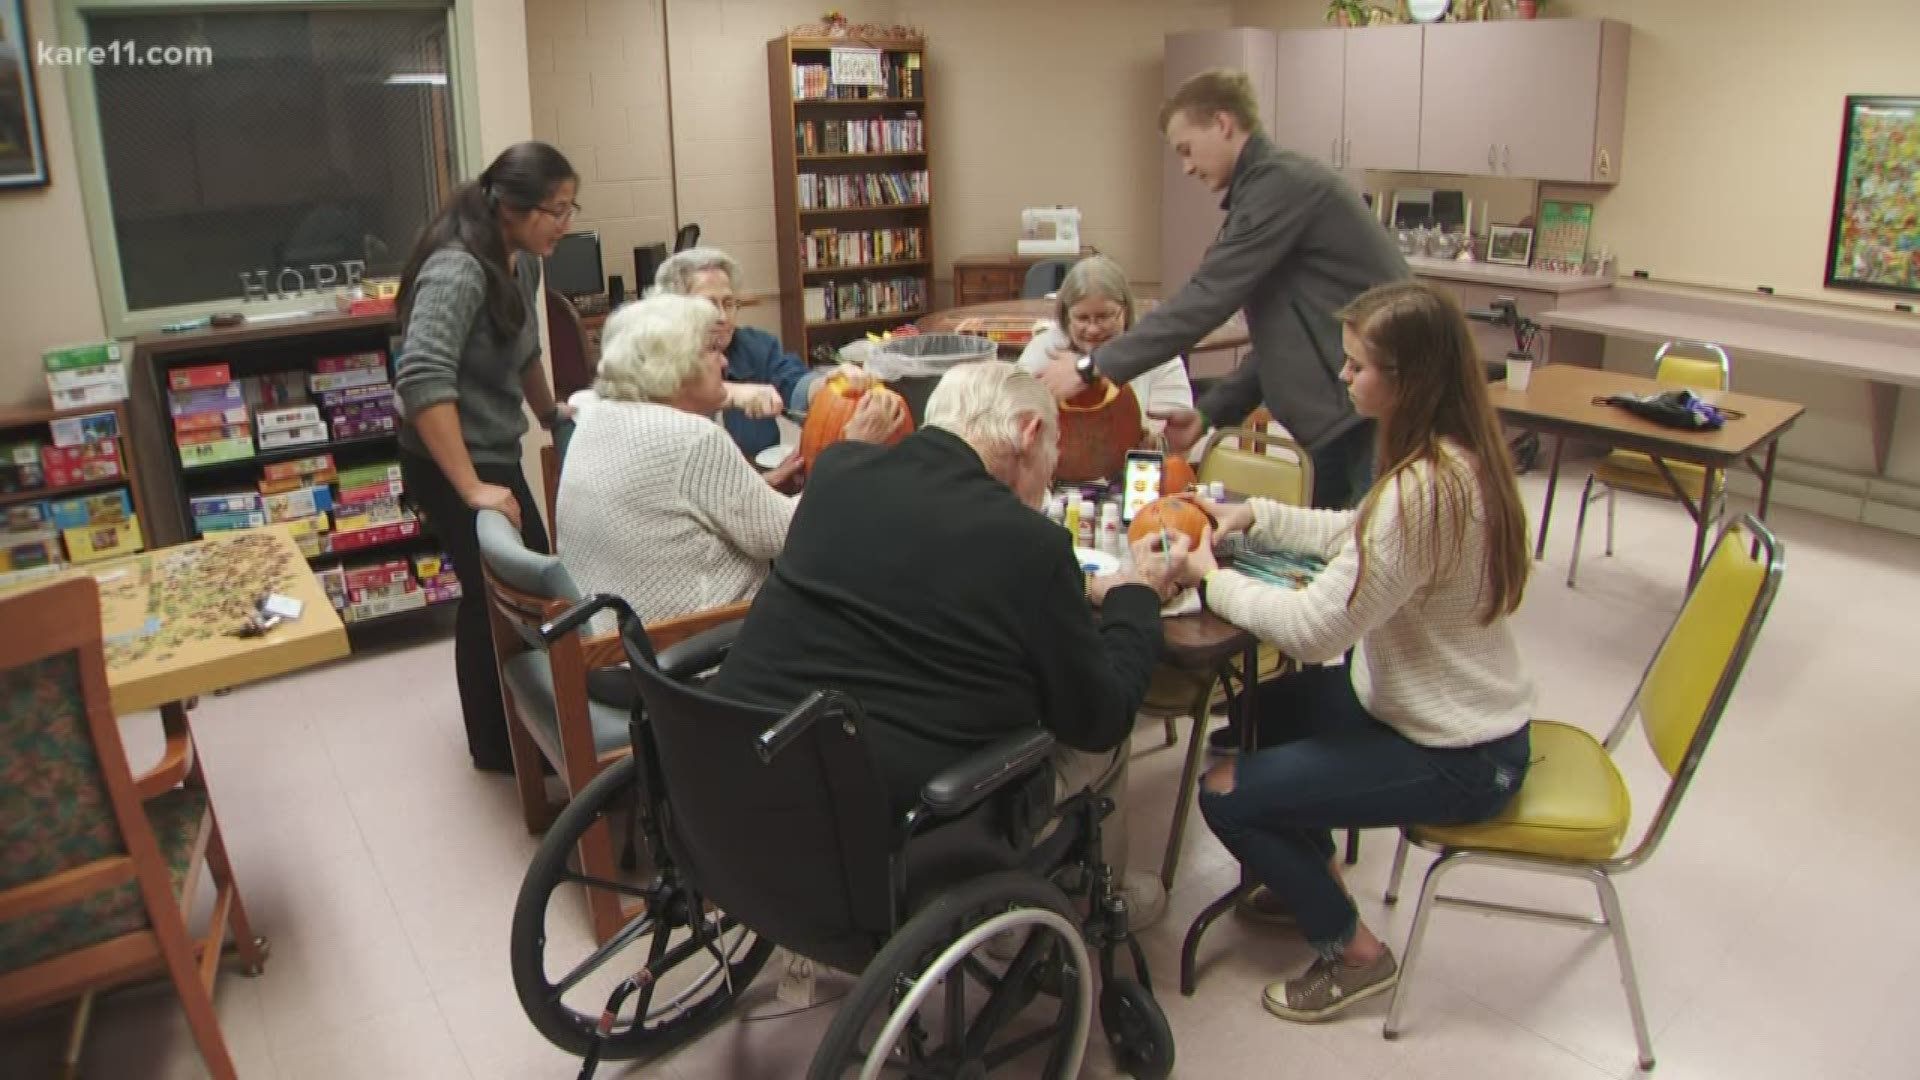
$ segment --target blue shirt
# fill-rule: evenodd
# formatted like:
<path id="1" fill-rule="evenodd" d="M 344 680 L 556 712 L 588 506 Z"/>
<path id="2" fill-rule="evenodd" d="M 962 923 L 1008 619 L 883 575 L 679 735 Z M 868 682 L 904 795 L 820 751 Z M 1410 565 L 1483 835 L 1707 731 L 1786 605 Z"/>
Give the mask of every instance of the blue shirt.
<path id="1" fill-rule="evenodd" d="M 819 376 L 792 354 L 783 350 L 778 339 L 765 331 L 738 326 L 724 354 L 727 362 L 725 377 L 730 382 L 768 384 L 779 390 L 789 410 L 804 412 L 812 384 Z M 721 415 L 722 424 L 735 443 L 749 459 L 781 441 L 776 419 L 751 419 L 741 410 L 727 409 Z"/>

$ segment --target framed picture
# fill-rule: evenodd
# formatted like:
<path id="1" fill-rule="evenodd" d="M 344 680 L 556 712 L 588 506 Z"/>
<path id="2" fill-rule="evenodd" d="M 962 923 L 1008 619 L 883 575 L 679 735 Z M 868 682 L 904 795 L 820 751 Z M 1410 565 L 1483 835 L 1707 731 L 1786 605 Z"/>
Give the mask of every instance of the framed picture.
<path id="1" fill-rule="evenodd" d="M 1530 264 L 1535 230 L 1528 227 L 1495 224 L 1490 226 L 1487 261 L 1491 263 L 1524 267 Z"/>
<path id="2" fill-rule="evenodd" d="M 49 182 L 33 72 L 33 43 L 27 32 L 23 0 L 0 0 L 0 189 L 44 186 Z"/>
<path id="3" fill-rule="evenodd" d="M 1827 286 L 1920 294 L 1920 97 L 1849 96 L 1846 100 L 1825 279 Z"/>

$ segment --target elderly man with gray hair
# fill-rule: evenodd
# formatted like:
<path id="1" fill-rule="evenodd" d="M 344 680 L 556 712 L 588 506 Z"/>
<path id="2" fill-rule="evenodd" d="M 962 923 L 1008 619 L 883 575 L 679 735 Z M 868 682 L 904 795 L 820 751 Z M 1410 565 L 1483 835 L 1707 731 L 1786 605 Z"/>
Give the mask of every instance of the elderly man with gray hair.
<path id="1" fill-rule="evenodd" d="M 719 249 L 699 247 L 676 253 L 661 264 L 655 276 L 655 292 L 707 299 L 721 313 L 713 328 L 714 346 L 725 355 L 727 400 L 720 421 L 741 451 L 750 459 L 781 442 L 776 418 L 786 411 L 805 412 L 827 372 L 810 370 L 801 359 L 784 350 L 776 337 L 765 331 L 736 324 L 743 281 L 739 263 Z M 838 369 L 857 387 L 869 382 L 864 369 L 844 364 Z"/>
<path id="2" fill-rule="evenodd" d="M 931 776 L 1008 734 L 1038 726 L 1056 734 L 1056 793 L 1063 798 L 1089 788 L 1113 795 L 1122 809 L 1128 738 L 1161 649 L 1160 607 L 1173 593 L 1168 554 L 1138 547 L 1130 571 L 1086 581 L 1067 533 L 1040 513 L 1057 460 L 1058 406 L 1040 380 L 1008 363 L 986 360 L 949 370 L 928 398 L 925 427 L 893 447 L 839 443 L 819 455 L 776 563 L 713 689 L 732 698 L 785 708 L 818 689 L 841 690 L 858 700 L 870 719 L 870 740 L 895 809 L 906 811 Z M 1106 860 L 1120 875 L 1138 929 L 1164 911 L 1164 892 L 1151 874 L 1126 874 L 1124 810 L 1117 808 L 1104 829 Z M 1170 565 L 1180 565 L 1187 542 L 1179 538 Z"/>

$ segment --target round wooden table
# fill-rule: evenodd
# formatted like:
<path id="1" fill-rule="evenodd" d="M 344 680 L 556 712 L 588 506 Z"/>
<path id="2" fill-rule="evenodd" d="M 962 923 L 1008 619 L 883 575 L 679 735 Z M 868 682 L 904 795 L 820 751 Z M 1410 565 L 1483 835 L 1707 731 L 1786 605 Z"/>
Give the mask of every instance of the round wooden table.
<path id="1" fill-rule="evenodd" d="M 984 303 L 958 307 L 924 316 L 915 324 L 922 332 L 933 333 L 969 332 L 963 325 L 970 319 L 1021 319 L 1029 321 L 1052 320 L 1055 302 L 1044 299 L 1022 299 Z M 1205 336 L 1191 351 L 1196 352 L 1238 348 L 1249 344 L 1249 335 L 1243 316 L 1237 312 L 1228 321 Z M 1001 352 L 1017 355 L 1024 344 L 1001 343 Z M 1140 301 L 1142 315 L 1158 303 L 1154 300 Z"/>

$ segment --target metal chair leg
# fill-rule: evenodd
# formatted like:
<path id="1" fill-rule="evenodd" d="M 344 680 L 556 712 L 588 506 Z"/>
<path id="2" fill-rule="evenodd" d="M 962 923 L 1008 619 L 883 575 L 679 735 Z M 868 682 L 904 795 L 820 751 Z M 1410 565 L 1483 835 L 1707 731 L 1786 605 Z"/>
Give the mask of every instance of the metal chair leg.
<path id="1" fill-rule="evenodd" d="M 1596 477 L 1590 474 L 1580 495 L 1575 535 L 1566 583 L 1569 588 L 1575 587 L 1578 565 L 1584 537 L 1584 527 Z"/>
<path id="2" fill-rule="evenodd" d="M 1410 843 L 1404 831 L 1399 837 L 1383 902 L 1390 907 L 1397 903 L 1399 888 L 1406 864 Z"/>
<path id="3" fill-rule="evenodd" d="M 1616 493 L 1614 487 L 1608 486 L 1606 490 L 1607 507 L 1606 526 L 1606 537 L 1604 555 L 1610 557 L 1614 555 L 1615 539 L 1616 500 Z"/>
<path id="4" fill-rule="evenodd" d="M 1639 1067 L 1645 1071 L 1655 1067 L 1655 1060 L 1620 903 L 1611 876 L 1597 870 L 1593 875 L 1601 906 L 1615 945 L 1624 990 L 1627 998 L 1639 1053 Z"/>
<path id="5" fill-rule="evenodd" d="M 1344 863 L 1348 866 L 1356 866 L 1359 858 L 1359 844 L 1360 830 L 1356 828 L 1349 828 L 1346 834 Z"/>
<path id="6" fill-rule="evenodd" d="M 76 1080 L 80 1075 L 80 1062 L 83 1055 L 85 1037 L 89 1027 L 96 996 L 94 991 L 89 990 L 81 995 L 77 1003 L 70 1028 L 68 1042 L 61 1064 L 61 1077 L 65 1080 Z"/>
<path id="7" fill-rule="evenodd" d="M 1401 1030 L 1401 1013 L 1405 995 L 1433 907 L 1437 906 L 1436 899 L 1440 879 L 1451 867 L 1458 856 L 1454 852 L 1443 855 L 1430 866 L 1426 875 L 1405 949 L 1400 960 L 1399 977 L 1392 994 L 1388 1015 L 1383 1027 L 1383 1037 L 1390 1040 L 1397 1038 Z M 1404 840 L 1401 855 L 1404 855 Z"/>

